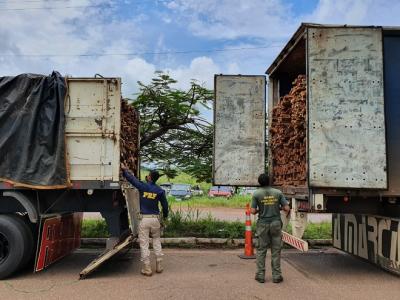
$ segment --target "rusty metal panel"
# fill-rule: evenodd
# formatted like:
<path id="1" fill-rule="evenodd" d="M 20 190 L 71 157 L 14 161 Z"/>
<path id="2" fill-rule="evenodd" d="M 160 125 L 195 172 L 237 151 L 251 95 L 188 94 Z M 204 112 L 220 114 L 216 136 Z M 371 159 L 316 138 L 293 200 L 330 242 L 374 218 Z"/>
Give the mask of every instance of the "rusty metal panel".
<path id="1" fill-rule="evenodd" d="M 265 111 L 266 105 L 265 76 L 215 75 L 215 84 L 214 123 L 215 128 L 214 137 L 213 178 L 215 185 L 247 186 L 258 185 L 257 181 L 259 174 L 265 172 L 265 135 L 266 131 L 265 127 L 266 117 Z"/>
<path id="2" fill-rule="evenodd" d="M 382 33 L 380 29 L 374 28 L 342 28 L 308 28 L 308 78 L 309 94 L 308 101 L 309 141 L 309 181 L 311 187 L 329 187 L 350 188 L 387 189 L 385 127 L 383 81 Z"/>
<path id="3" fill-rule="evenodd" d="M 134 237 L 138 237 L 138 230 L 140 215 L 140 196 L 139 191 L 130 184 L 128 182 L 124 182 L 121 187 L 121 189 L 123 192 L 124 197 L 126 201 L 126 205 L 128 213 L 129 220 L 129 224 L 131 232 Z"/>
<path id="4" fill-rule="evenodd" d="M 101 181 L 119 181 L 120 139 L 120 120 L 121 100 L 120 79 L 114 78 L 67 78 L 68 88 L 68 94 L 66 102 L 66 137 L 67 153 L 70 166 L 70 177 L 72 181 L 100 180 Z"/>

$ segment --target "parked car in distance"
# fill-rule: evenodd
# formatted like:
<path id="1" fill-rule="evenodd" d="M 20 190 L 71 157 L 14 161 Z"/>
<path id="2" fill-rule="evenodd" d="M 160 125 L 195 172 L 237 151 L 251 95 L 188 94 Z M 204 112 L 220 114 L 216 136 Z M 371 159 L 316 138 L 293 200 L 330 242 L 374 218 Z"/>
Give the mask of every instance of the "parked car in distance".
<path id="1" fill-rule="evenodd" d="M 200 185 L 196 185 L 192 187 L 192 195 L 195 196 L 202 196 L 204 194 L 203 190 L 198 186 Z"/>
<path id="2" fill-rule="evenodd" d="M 192 192 L 191 185 L 189 184 L 172 184 L 169 194 L 169 195 L 174 197 L 178 200 L 188 199 L 192 197 Z"/>
<path id="3" fill-rule="evenodd" d="M 245 196 L 248 195 L 252 196 L 257 189 L 256 187 L 243 187 L 240 192 L 240 196 L 241 195 Z"/>
<path id="4" fill-rule="evenodd" d="M 225 197 L 229 198 L 232 197 L 233 193 L 233 191 L 232 187 L 228 186 L 212 186 L 209 191 L 208 194 L 209 197 Z"/>
<path id="5" fill-rule="evenodd" d="M 165 191 L 166 195 L 169 195 L 172 185 L 172 183 L 163 183 L 158 185 Z"/>

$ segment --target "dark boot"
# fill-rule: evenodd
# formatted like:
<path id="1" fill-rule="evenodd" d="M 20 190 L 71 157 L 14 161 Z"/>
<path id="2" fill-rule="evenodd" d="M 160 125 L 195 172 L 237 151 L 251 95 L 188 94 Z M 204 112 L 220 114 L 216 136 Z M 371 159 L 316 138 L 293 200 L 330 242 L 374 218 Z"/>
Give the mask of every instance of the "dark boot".
<path id="1" fill-rule="evenodd" d="M 283 281 L 283 277 L 281 276 L 277 278 L 275 278 L 273 279 L 273 283 L 279 283 Z"/>
<path id="2" fill-rule="evenodd" d="M 265 275 L 257 274 L 256 273 L 255 280 L 258 281 L 260 283 L 265 283 Z"/>

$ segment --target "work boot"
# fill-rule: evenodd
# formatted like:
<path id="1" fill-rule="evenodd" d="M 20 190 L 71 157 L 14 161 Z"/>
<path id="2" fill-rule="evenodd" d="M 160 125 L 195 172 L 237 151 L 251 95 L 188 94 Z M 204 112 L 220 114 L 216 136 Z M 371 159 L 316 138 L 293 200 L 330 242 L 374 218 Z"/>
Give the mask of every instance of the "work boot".
<path id="1" fill-rule="evenodd" d="M 156 262 L 156 272 L 158 273 L 162 273 L 163 271 L 162 263 L 162 259 L 157 259 Z"/>
<path id="2" fill-rule="evenodd" d="M 145 275 L 146 276 L 152 276 L 152 272 L 150 263 L 144 263 L 142 268 L 141 270 L 141 274 Z"/>
<path id="3" fill-rule="evenodd" d="M 256 274 L 255 279 L 257 281 L 260 283 L 265 283 L 265 275 Z"/>
<path id="4" fill-rule="evenodd" d="M 273 279 L 273 283 L 279 283 L 283 281 L 283 277 L 281 275 L 280 277 Z"/>

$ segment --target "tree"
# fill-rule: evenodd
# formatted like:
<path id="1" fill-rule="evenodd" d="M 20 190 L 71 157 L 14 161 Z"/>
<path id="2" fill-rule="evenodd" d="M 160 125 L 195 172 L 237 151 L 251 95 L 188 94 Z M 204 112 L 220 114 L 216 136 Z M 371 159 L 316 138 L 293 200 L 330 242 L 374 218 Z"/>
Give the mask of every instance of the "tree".
<path id="1" fill-rule="evenodd" d="M 178 82 L 167 74 L 160 72 L 156 72 L 157 78 L 153 78 L 151 83 L 147 85 L 139 82 L 140 92 L 133 105 L 140 113 L 141 138 L 140 142 L 142 161 L 155 163 L 164 168 L 168 177 L 172 174 L 170 170 L 176 167 L 194 176 L 199 180 L 211 180 L 212 147 L 213 135 L 212 125 L 201 115 L 200 108 L 210 109 L 210 105 L 213 98 L 213 92 L 205 88 L 193 79 L 187 92 L 173 87 Z"/>

